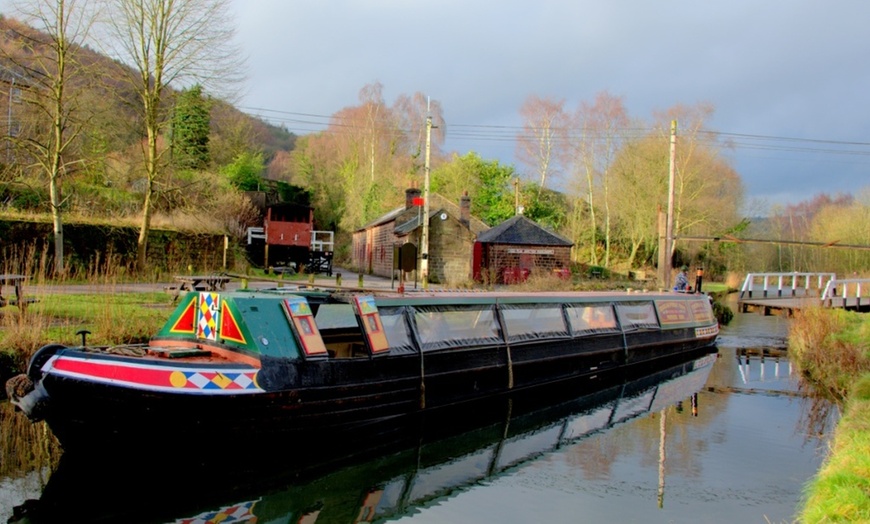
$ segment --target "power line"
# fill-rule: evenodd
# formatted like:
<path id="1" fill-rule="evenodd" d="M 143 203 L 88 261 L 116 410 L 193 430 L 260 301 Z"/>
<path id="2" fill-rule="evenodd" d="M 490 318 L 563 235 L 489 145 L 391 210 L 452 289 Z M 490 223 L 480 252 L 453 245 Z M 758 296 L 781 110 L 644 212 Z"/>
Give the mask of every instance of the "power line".
<path id="1" fill-rule="evenodd" d="M 712 130 L 700 130 L 695 138 L 709 145 L 727 150 L 756 151 L 776 151 L 789 153 L 863 157 L 870 156 L 870 142 L 741 133 Z M 351 133 L 378 127 L 380 132 L 399 136 L 404 133 L 415 133 L 423 129 L 423 122 L 416 128 L 401 127 L 400 121 L 386 119 L 382 117 L 374 119 L 363 126 L 352 117 L 339 114 L 327 115 L 279 110 L 257 107 L 239 107 L 244 111 L 270 124 L 286 127 L 289 131 L 301 134 L 320 132 L 329 129 L 334 132 Z M 496 142 L 512 142 L 536 139 L 536 135 L 530 134 L 526 126 L 458 123 L 449 125 L 449 139 L 457 141 L 489 143 Z M 629 127 L 617 128 L 608 134 L 584 132 L 581 127 L 553 127 L 551 141 L 555 145 L 590 140 L 612 139 L 614 136 L 629 140 L 647 137 L 660 128 L 655 126 L 647 128 Z M 666 136 L 662 134 L 662 141 L 666 140 Z"/>

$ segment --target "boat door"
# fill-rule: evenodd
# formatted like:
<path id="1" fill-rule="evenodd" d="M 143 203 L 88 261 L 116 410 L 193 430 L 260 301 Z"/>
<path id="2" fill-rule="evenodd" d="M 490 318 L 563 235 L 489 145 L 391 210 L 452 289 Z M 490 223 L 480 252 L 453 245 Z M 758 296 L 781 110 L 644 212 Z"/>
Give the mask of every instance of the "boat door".
<path id="1" fill-rule="evenodd" d="M 358 323 L 363 330 L 365 343 L 371 355 L 375 356 L 389 353 L 389 346 L 383 326 L 373 296 L 369 295 L 354 295 L 352 301 L 353 308 L 356 315 Z"/>
<path id="2" fill-rule="evenodd" d="M 321 335 L 315 322 L 313 313 L 306 299 L 302 297 L 290 297 L 282 301 L 284 311 L 289 321 L 292 330 L 303 351 L 306 360 L 328 358 L 328 353 Z"/>

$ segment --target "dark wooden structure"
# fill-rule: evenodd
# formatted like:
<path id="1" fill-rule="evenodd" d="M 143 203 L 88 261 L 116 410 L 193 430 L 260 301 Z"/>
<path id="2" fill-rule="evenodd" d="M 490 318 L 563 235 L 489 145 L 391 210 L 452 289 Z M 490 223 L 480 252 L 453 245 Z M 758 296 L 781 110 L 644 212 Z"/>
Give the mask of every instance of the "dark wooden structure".
<path id="1" fill-rule="evenodd" d="M 263 226 L 248 229 L 248 253 L 253 262 L 264 267 L 275 266 L 291 266 L 296 270 L 304 270 L 310 273 L 325 273 L 331 277 L 334 248 L 331 231 L 316 231 L 314 224 L 314 210 L 311 206 L 283 202 L 265 205 L 264 212 Z"/>

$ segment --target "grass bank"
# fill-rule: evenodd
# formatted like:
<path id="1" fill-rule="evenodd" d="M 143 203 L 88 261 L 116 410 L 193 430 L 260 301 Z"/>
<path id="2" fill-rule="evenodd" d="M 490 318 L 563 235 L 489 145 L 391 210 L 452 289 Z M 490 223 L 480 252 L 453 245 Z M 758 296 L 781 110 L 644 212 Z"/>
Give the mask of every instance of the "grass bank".
<path id="1" fill-rule="evenodd" d="M 79 343 L 81 339 L 80 331 L 86 330 L 88 344 L 99 345 L 125 344 L 146 342 L 164 323 L 173 306 L 171 294 L 161 292 L 147 293 L 51 294 L 42 296 L 23 312 L 14 306 L 7 306 L 0 310 L 0 378 L 3 382 L 13 374 L 24 371 L 27 363 L 34 352 L 46 344 L 57 343 L 72 345 Z"/>
<path id="2" fill-rule="evenodd" d="M 797 314 L 789 336 L 789 347 L 798 370 L 819 392 L 842 407 L 843 415 L 835 431 L 829 456 L 817 475 L 806 487 L 799 519 L 802 523 L 841 522 L 870 522 L 870 421 L 870 315 L 815 308 Z"/>

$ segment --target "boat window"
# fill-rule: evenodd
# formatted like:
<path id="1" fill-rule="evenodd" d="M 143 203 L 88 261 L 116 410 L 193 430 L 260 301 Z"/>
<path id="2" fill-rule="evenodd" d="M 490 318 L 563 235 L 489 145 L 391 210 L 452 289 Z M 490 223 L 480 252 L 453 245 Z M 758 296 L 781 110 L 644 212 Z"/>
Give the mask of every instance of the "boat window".
<path id="1" fill-rule="evenodd" d="M 321 304 L 315 315 L 315 321 L 321 331 L 332 329 L 347 328 L 353 328 L 357 327 L 357 323 L 354 312 L 350 304 Z"/>
<path id="2" fill-rule="evenodd" d="M 524 304 L 520 305 L 512 304 L 504 304 L 500 306 L 504 322 L 504 327 L 510 342 L 548 338 L 568 337 L 568 332 L 560 305 L 539 306 Z"/>
<path id="3" fill-rule="evenodd" d="M 415 352 L 412 340 L 403 314 L 406 309 L 405 307 L 378 307 L 382 325 L 385 332 L 390 349 L 390 354 L 398 354 Z"/>
<path id="4" fill-rule="evenodd" d="M 634 302 L 616 303 L 616 309 L 620 323 L 624 331 L 644 329 L 655 329 L 659 328 L 659 323 L 655 311 L 653 302 Z"/>
<path id="5" fill-rule="evenodd" d="M 611 304 L 588 304 L 584 305 L 570 305 L 566 309 L 571 327 L 572 334 L 577 335 L 586 334 L 594 332 L 615 332 L 619 330 L 613 308 Z"/>
<path id="6" fill-rule="evenodd" d="M 501 342 L 498 326 L 496 319 L 494 307 L 490 305 L 471 305 L 469 306 L 422 306 L 415 308 L 414 320 L 422 345 L 423 351 L 428 350 L 484 344 Z"/>

